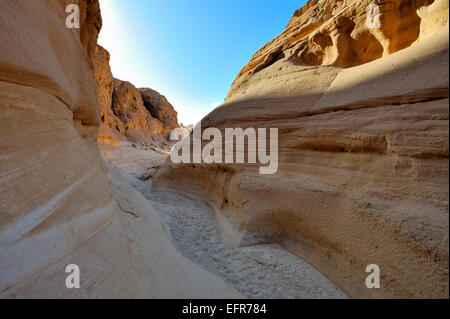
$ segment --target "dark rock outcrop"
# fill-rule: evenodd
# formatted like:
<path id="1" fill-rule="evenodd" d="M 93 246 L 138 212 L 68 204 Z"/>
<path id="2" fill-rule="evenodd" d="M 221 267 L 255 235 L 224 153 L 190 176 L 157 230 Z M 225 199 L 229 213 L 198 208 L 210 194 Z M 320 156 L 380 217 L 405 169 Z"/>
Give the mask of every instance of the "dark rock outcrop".
<path id="1" fill-rule="evenodd" d="M 164 133 L 164 126 L 159 120 L 155 119 L 145 106 L 141 95 L 138 89 L 129 82 L 116 79 L 114 79 L 114 90 L 112 98 L 112 108 L 114 113 L 120 120 L 122 122 L 125 129 L 125 136 L 127 140 L 134 142 L 146 142 L 161 141 Z"/>
<path id="2" fill-rule="evenodd" d="M 114 113 L 112 106 L 112 99 L 114 91 L 114 79 L 109 65 L 110 57 L 109 52 L 102 47 L 98 45 L 96 47 L 94 59 L 95 75 L 97 86 L 97 94 L 100 112 L 100 120 L 101 120 L 98 139 L 101 142 L 111 144 L 117 144 L 126 139 L 125 134 L 125 128 L 122 122 Z"/>

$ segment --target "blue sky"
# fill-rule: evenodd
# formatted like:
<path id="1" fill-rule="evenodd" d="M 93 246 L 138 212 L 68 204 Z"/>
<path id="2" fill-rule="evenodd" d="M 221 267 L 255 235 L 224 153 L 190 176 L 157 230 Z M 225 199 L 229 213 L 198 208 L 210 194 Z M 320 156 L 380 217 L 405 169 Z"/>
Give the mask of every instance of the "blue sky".
<path id="1" fill-rule="evenodd" d="M 100 0 L 103 20 L 103 28 L 100 34 L 99 43 L 111 53 L 111 66 L 114 77 L 133 83 L 136 87 L 150 87 L 165 95 L 179 113 L 179 121 L 185 124 L 194 124 L 218 105 L 222 103 L 234 79 L 240 70 L 257 50 L 274 37 L 283 31 L 296 9 L 300 8 L 306 1 L 294 0 L 271 1 L 265 0 L 107 0 Z"/>

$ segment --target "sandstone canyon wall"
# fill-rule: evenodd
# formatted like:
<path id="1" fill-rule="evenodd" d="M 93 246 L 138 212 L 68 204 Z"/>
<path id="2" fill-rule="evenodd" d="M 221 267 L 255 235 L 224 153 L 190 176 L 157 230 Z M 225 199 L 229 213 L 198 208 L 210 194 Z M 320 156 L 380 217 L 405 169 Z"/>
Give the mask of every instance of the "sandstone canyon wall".
<path id="1" fill-rule="evenodd" d="M 448 134 L 448 0 L 350 1 L 312 0 L 295 13 L 284 32 L 261 48 L 241 71 L 232 85 L 225 103 L 202 120 L 202 127 L 279 128 L 279 169 L 275 175 L 258 175 L 258 166 L 247 164 L 174 164 L 169 161 L 156 174 L 154 184 L 156 190 L 173 190 L 205 202 L 213 209 L 226 237 L 236 242 L 248 231 L 263 234 L 279 242 L 292 252 L 303 257 L 321 271 L 348 295 L 355 297 L 427 297 L 448 298 L 449 207 Z M 381 289 L 366 289 L 366 267 L 369 263 L 379 265 L 381 272 Z M 366 6 L 374 3 L 380 6 L 380 27 L 369 28 Z"/>
<path id="2" fill-rule="evenodd" d="M 100 117 L 101 121 L 98 140 L 104 143 L 116 145 L 125 140 L 133 142 L 161 142 L 167 140 L 171 131 L 179 126 L 177 118 L 177 113 L 173 107 L 164 96 L 160 95 L 157 91 L 147 88 L 138 89 L 130 82 L 114 79 L 111 70 L 109 63 L 110 57 L 108 51 L 99 45 L 97 45 L 95 51 L 94 61 L 98 100 L 100 108 Z"/>
<path id="3" fill-rule="evenodd" d="M 243 297 L 224 282 L 181 256 L 171 244 L 160 216 L 135 189 L 123 182 L 123 177 L 113 169 L 107 169 L 98 152 L 97 139 L 100 122 L 94 73 L 94 64 L 105 69 L 96 73 L 97 79 L 105 83 L 104 91 L 99 91 L 99 101 L 102 117 L 112 117 L 102 123 L 108 126 L 118 126 L 116 137 L 126 136 L 128 127 L 121 125 L 108 107 L 113 89 L 113 80 L 107 66 L 108 54 L 95 46 L 102 25 L 98 0 L 0 0 L 0 235 L 0 297 L 67 298 L 118 297 L 181 297 L 185 298 L 206 297 Z M 65 9 L 68 3 L 78 4 L 81 12 L 81 29 L 68 29 L 65 25 L 66 16 Z M 73 263 L 79 265 L 81 273 L 81 289 L 66 289 L 66 265 Z M 121 83 L 119 89 L 128 93 L 128 85 Z M 126 110 L 121 109 L 117 116 L 126 116 Z M 144 107 L 142 100 L 135 105 Z M 131 94 L 140 92 L 131 90 Z"/>
<path id="4" fill-rule="evenodd" d="M 15 1 L 1 0 L 0 5 L 0 86 L 1 123 L 0 136 L 2 155 L 0 161 L 0 170 L 2 177 L 0 183 L 1 212 L 0 217 L 0 292 L 37 271 L 44 268 L 80 245 L 108 223 L 116 212 L 116 205 L 104 174 L 96 144 L 99 120 L 93 71 L 91 59 L 101 24 L 98 2 L 81 0 L 77 2 L 81 10 L 81 29 L 68 30 L 65 26 L 65 1 Z"/>

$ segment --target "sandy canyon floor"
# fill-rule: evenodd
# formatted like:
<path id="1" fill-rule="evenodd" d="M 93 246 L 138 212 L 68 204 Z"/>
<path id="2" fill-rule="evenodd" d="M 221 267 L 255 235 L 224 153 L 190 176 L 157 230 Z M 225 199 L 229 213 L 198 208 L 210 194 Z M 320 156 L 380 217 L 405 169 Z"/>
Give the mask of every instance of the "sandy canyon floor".
<path id="1" fill-rule="evenodd" d="M 152 179 L 151 175 L 161 166 L 168 156 L 168 147 L 146 147 L 130 144 L 119 146 L 113 146 L 101 144 L 100 148 L 102 155 L 106 162 L 119 170 L 122 177 L 130 185 L 143 194 L 153 208 L 160 213 L 173 244 L 180 253 L 201 267 L 224 280 L 245 296 L 251 298 L 345 298 L 344 294 L 325 277 L 306 262 L 291 254 L 279 245 L 264 238 L 247 234 L 238 246 L 225 242 L 222 238 L 221 232 L 211 209 L 202 203 L 172 192 L 155 192 L 151 190 Z"/>

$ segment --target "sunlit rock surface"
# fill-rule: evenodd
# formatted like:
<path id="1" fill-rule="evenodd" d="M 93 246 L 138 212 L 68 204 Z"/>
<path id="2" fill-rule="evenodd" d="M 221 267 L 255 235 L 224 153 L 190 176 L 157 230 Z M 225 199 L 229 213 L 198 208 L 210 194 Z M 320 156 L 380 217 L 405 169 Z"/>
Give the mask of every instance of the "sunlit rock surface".
<path id="1" fill-rule="evenodd" d="M 108 51 L 99 45 L 97 45 L 95 51 L 94 62 L 95 76 L 97 87 L 98 102 L 100 110 L 101 123 L 99 129 L 99 134 L 98 138 L 99 142 L 116 145 L 120 144 L 120 141 L 125 140 L 125 129 L 123 124 L 114 112 L 112 101 L 114 90 L 114 79 L 109 65 L 110 55 Z"/>
<path id="2" fill-rule="evenodd" d="M 106 63 L 107 54 L 95 48 L 101 21 L 98 0 L 0 0 L 0 278 L 0 298 L 164 298 L 230 298 L 243 296 L 223 281 L 184 258 L 173 247 L 159 213 L 133 188 L 124 182 L 126 176 L 105 165 L 99 154 L 97 142 L 100 121 L 93 62 L 94 54 Z M 68 3 L 78 4 L 81 12 L 81 28 L 70 30 L 65 27 L 66 16 L 65 9 Z M 80 267 L 81 289 L 66 289 L 67 264 L 76 264 Z M 101 115 L 105 115 L 105 104 L 111 91 L 111 78 L 106 68 L 97 78 L 108 83 L 108 94 L 100 92 Z"/>
<path id="3" fill-rule="evenodd" d="M 162 135 L 166 138 L 169 138 L 171 131 L 179 127 L 177 116 L 177 113 L 174 108 L 167 99 L 167 98 L 156 91 L 148 88 L 141 88 L 139 90 L 143 99 L 144 105 L 154 118 L 160 121 L 163 125 L 164 130 Z"/>
<path id="4" fill-rule="evenodd" d="M 279 128 L 279 169 L 275 175 L 259 175 L 258 165 L 216 164 L 174 164 L 169 160 L 155 175 L 154 190 L 173 190 L 206 203 L 213 209 L 225 235 L 230 240 L 238 243 L 247 232 L 257 232 L 276 240 L 292 252 L 306 259 L 329 278 L 350 297 L 369 297 L 448 298 L 448 234 L 449 230 L 448 201 L 449 196 L 448 145 L 448 1 L 380 1 L 380 28 L 370 28 L 367 6 L 373 1 L 309 1 L 296 12 L 283 33 L 262 47 L 241 71 L 228 92 L 227 102 L 202 119 L 202 128 L 216 127 L 222 130 L 230 127 Z M 368 264 L 377 264 L 381 271 L 381 289 L 367 289 L 365 283 Z"/>

